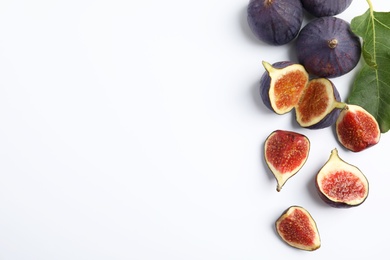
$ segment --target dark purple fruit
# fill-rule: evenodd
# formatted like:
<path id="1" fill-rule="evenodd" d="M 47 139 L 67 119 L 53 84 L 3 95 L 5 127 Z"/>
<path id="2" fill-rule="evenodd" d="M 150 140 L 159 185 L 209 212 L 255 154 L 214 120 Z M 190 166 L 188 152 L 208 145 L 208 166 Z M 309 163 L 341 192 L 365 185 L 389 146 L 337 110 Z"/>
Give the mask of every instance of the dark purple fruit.
<path id="1" fill-rule="evenodd" d="M 366 200 L 369 190 L 369 186 L 367 178 L 365 176 L 357 167 L 345 162 L 339 157 L 337 149 L 333 149 L 329 159 L 319 171 L 316 177 L 316 185 L 319 195 L 325 202 L 334 207 L 342 208 L 346 208 L 360 205 Z"/>
<path id="2" fill-rule="evenodd" d="M 312 129 L 318 129 L 328 127 L 335 123 L 340 113 L 340 108 L 345 108 L 345 103 L 342 103 L 339 93 L 332 82 L 325 78 L 311 79 L 303 92 L 295 108 L 296 114 L 296 120 L 300 126 Z"/>
<path id="3" fill-rule="evenodd" d="M 279 234 L 283 241 L 284 241 L 291 246 L 300 249 L 308 251 L 313 251 L 321 247 L 321 243 L 320 238 L 317 226 L 313 218 L 307 210 L 302 207 L 298 206 L 291 206 L 279 217 L 275 223 L 277 233 Z"/>
<path id="4" fill-rule="evenodd" d="M 247 10 L 247 19 L 249 26 L 256 37 L 265 42 L 272 45 L 282 45 L 287 43 L 294 39 L 297 36 L 302 24 L 303 18 L 303 8 L 300 0 L 250 0 Z"/>
<path id="5" fill-rule="evenodd" d="M 361 46 L 360 39 L 351 31 L 349 23 L 337 17 L 321 17 L 310 22 L 302 29 L 297 38 L 296 45 L 296 50 L 299 62 L 303 65 L 310 74 L 320 77 L 326 77 L 328 78 L 337 77 L 345 74 L 352 70 L 357 64 L 361 55 Z"/>
<path id="6" fill-rule="evenodd" d="M 308 74 L 302 65 L 293 63 L 288 61 L 278 62 L 272 65 L 264 61 L 263 60 L 263 65 L 267 71 L 263 75 L 260 81 L 260 93 L 263 101 L 266 106 L 277 114 L 284 114 L 292 110 L 298 102 L 302 92 L 306 86 L 309 78 Z"/>
<path id="7" fill-rule="evenodd" d="M 264 155 L 266 163 L 277 181 L 277 191 L 279 192 L 288 179 L 297 173 L 303 166 L 308 158 L 310 147 L 309 139 L 304 135 L 294 132 L 282 130 L 276 130 L 269 135 L 266 140 L 264 146 Z"/>
<path id="8" fill-rule="evenodd" d="M 375 118 L 367 111 L 363 108 L 359 106 L 355 105 L 347 105 L 345 109 L 341 112 L 336 122 L 336 132 L 339 142 L 346 148 L 354 152 L 359 152 L 368 148 L 378 143 L 380 139 L 381 132 L 378 124 Z"/>
<path id="9" fill-rule="evenodd" d="M 353 0 L 301 0 L 302 3 L 304 8 L 305 9 L 311 14 L 317 17 L 332 16 L 336 15 L 341 13 L 349 7 L 352 1 Z"/>

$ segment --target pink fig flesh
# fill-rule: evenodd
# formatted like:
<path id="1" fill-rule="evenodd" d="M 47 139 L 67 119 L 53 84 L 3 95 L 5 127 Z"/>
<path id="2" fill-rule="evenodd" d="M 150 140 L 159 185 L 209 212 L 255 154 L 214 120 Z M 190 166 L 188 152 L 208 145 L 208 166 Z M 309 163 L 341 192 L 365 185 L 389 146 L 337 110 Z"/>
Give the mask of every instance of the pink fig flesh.
<path id="1" fill-rule="evenodd" d="M 282 187 L 288 179 L 297 173 L 302 167 L 308 158 L 310 147 L 310 142 L 306 136 L 295 132 L 282 130 L 276 130 L 267 137 L 264 147 L 264 154 L 266 163 L 273 174 L 277 181 L 277 191 L 280 191 Z"/>
<path id="2" fill-rule="evenodd" d="M 368 148 L 378 143 L 380 138 L 380 129 L 376 119 L 363 108 L 359 106 L 355 105 L 347 105 L 345 109 L 341 112 L 336 122 L 336 132 L 339 142 L 346 148 L 354 152 L 359 152 Z"/>
<path id="3" fill-rule="evenodd" d="M 304 250 L 311 251 L 318 249 L 321 245 L 320 238 L 316 223 L 312 217 L 307 210 L 299 206 L 292 206 L 285 211 L 279 218 L 276 222 L 276 229 L 281 238 L 288 244 L 293 247 Z"/>

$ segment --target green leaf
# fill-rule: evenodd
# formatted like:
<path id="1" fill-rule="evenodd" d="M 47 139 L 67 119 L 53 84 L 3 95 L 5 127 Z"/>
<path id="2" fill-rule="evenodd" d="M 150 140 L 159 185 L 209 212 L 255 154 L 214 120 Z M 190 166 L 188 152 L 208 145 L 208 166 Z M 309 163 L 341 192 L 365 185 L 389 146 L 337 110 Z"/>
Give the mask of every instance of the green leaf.
<path id="1" fill-rule="evenodd" d="M 379 124 L 382 133 L 387 132 L 390 128 L 390 12 L 376 12 L 372 10 L 372 5 L 363 15 L 353 18 L 351 22 L 351 31 L 363 38 L 362 55 L 364 59 L 362 67 L 354 81 L 351 92 L 348 97 L 348 103 L 360 105 L 375 117 Z"/>

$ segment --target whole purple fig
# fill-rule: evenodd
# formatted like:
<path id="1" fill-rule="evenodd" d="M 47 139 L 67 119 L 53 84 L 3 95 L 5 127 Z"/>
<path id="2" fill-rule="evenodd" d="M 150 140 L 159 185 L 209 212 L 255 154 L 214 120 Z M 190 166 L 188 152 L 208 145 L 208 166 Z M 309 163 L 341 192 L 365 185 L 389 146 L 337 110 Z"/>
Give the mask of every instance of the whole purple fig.
<path id="1" fill-rule="evenodd" d="M 351 31 L 349 23 L 337 17 L 322 17 L 311 21 L 301 30 L 297 38 L 296 45 L 296 50 L 299 62 L 303 65 L 310 74 L 320 77 L 326 77 L 328 78 L 337 77 L 345 74 L 352 70 L 358 63 L 361 55 L 361 46 L 360 39 Z"/>
<path id="2" fill-rule="evenodd" d="M 305 10 L 306 10 L 311 14 L 317 17 L 332 16 L 336 15 L 341 13 L 349 7 L 352 1 L 353 0 L 325 0 L 327 1 L 321 0 L 301 0 L 303 6 Z"/>
<path id="3" fill-rule="evenodd" d="M 287 43 L 294 39 L 298 34 L 303 21 L 303 8 L 300 0 L 250 0 L 247 10 L 247 19 L 250 28 L 256 37 L 266 43 L 273 45 L 282 45 Z"/>

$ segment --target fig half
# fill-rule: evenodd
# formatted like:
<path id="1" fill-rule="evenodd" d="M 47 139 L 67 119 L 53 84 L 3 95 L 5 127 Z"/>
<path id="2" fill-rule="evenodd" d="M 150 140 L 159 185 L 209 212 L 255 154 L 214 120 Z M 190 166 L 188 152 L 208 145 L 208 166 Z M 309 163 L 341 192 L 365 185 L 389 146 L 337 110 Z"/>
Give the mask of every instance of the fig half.
<path id="1" fill-rule="evenodd" d="M 307 210 L 302 207 L 298 206 L 291 206 L 279 217 L 275 223 L 276 228 L 277 232 L 284 241 L 291 246 L 300 249 L 308 251 L 312 251 L 320 248 L 321 244 L 320 238 L 318 230 L 316 223 L 313 218 Z"/>
<path id="2" fill-rule="evenodd" d="M 332 152 L 328 160 L 320 170 L 316 177 L 316 186 L 321 199 L 331 206 L 341 208 L 346 208 L 360 205 L 365 201 L 368 195 L 369 189 L 368 181 L 364 174 L 360 170 L 360 169 L 344 161 L 339 156 L 336 148 L 332 150 Z"/>
<path id="3" fill-rule="evenodd" d="M 363 107 L 356 105 L 352 105 L 348 104 L 341 112 L 336 122 L 336 132 L 339 142 L 346 148 L 354 152 L 359 152 L 368 148 L 378 143 L 380 139 L 381 132 L 380 131 L 379 125 L 374 117 L 367 111 Z"/>
<path id="4" fill-rule="evenodd" d="M 310 149 L 310 143 L 308 138 L 304 135 L 295 132 L 283 130 L 276 130 L 269 135 L 266 140 L 264 146 L 264 156 L 267 165 L 273 174 L 277 181 L 277 191 L 279 192 L 288 179 L 297 173 L 304 165 L 308 157 Z"/>
<path id="5" fill-rule="evenodd" d="M 260 91 L 263 102 L 271 110 L 278 114 L 284 114 L 290 112 L 298 102 L 301 95 L 308 82 L 309 78 L 308 74 L 303 66 L 299 64 L 297 64 L 287 61 L 278 62 L 271 65 L 270 63 L 263 61 L 263 65 L 266 70 L 260 81 Z"/>
<path id="6" fill-rule="evenodd" d="M 296 120 L 300 126 L 315 129 L 325 128 L 335 123 L 340 113 L 340 109 L 345 107 L 347 105 L 342 102 L 339 94 L 333 83 L 329 79 L 323 78 L 311 79 L 304 90 L 295 108 L 296 114 Z"/>

